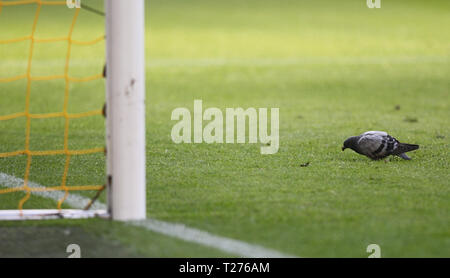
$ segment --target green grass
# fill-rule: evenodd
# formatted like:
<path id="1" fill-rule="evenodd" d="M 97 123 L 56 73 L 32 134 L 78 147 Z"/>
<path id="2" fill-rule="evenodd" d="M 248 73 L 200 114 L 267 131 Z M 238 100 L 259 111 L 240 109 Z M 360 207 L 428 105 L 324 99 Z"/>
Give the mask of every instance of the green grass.
<path id="1" fill-rule="evenodd" d="M 382 1 L 382 9 L 368 9 L 363 1 L 180 1 L 147 1 L 146 35 L 147 81 L 147 194 L 148 216 L 165 221 L 178 222 L 216 234 L 257 244 L 291 254 L 310 257 L 367 257 L 366 248 L 369 243 L 379 243 L 383 257 L 448 257 L 450 248 L 449 186 L 450 100 L 450 3 L 446 1 Z M 203 108 L 218 107 L 223 111 L 228 107 L 280 107 L 280 149 L 276 155 L 260 155 L 260 144 L 173 144 L 169 134 L 175 122 L 170 120 L 172 109 L 186 107 L 193 111 L 193 99 L 203 99 Z M 96 219 L 87 221 L 62 221 L 17 223 L 1 222 L 0 227 L 7 226 L 25 234 L 24 227 L 71 227 L 84 230 L 86 245 L 99 236 L 98 248 L 119 248 L 124 256 L 226 256 L 220 252 L 122 224 Z M 398 158 L 375 162 L 349 151 L 342 152 L 340 148 L 344 139 L 368 130 L 385 130 L 401 141 L 419 144 L 422 148 L 410 154 L 412 161 L 403 161 Z M 71 121 L 70 148 L 103 147 L 104 123 L 102 116 Z M 98 154 L 72 158 L 68 185 L 104 183 L 104 156 Z M 31 109 L 35 113 L 62 111 L 64 81 L 39 82 L 33 83 Z M 71 88 L 69 111 L 78 112 L 101 108 L 104 101 L 104 80 L 74 84 Z M 19 8 L 4 7 L 0 15 L 0 39 L 28 35 L 35 7 Z M 77 46 L 73 49 L 70 73 L 76 77 L 102 72 L 104 59 L 102 43 L 92 47 Z M 63 146 L 63 120 L 32 120 L 32 149 L 51 149 Z M 48 43 L 36 49 L 32 73 L 40 75 L 54 74 L 63 70 L 66 45 Z M 28 54 L 28 42 L 0 46 L 0 77 L 25 73 Z M 33 158 L 30 179 L 43 185 L 59 185 L 64 167 L 64 156 Z M 24 111 L 25 80 L 0 84 L 0 115 Z M 25 119 L 0 121 L 0 153 L 24 148 Z M 37 36 L 61 36 L 70 22 L 70 11 L 58 12 L 62 8 L 52 7 L 45 11 L 49 15 L 40 19 Z M 92 39 L 103 34 L 103 18 L 82 11 L 73 36 L 77 39 Z M 22 177 L 25 169 L 25 157 L 0 159 L 0 172 Z M 0 209 L 15 209 L 22 194 L 0 195 Z M 33 196 L 25 207 L 53 207 L 54 202 Z M 2 28 L 8 20 L 22 23 Z M 91 5 L 102 7 L 101 1 L 90 1 Z M 109 247 L 107 240 L 120 244 Z"/>

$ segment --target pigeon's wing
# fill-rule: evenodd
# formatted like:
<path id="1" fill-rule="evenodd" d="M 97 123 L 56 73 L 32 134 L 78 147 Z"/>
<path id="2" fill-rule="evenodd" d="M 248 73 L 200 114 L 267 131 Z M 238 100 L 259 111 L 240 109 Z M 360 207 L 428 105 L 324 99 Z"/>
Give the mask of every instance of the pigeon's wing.
<path id="1" fill-rule="evenodd" d="M 381 131 L 368 131 L 364 133 L 363 132 L 362 136 L 369 135 L 375 135 L 384 136 L 388 136 L 387 132 Z"/>
<path id="2" fill-rule="evenodd" d="M 392 137 L 385 132 L 379 131 L 370 131 L 364 133 L 358 141 L 358 147 L 360 152 L 373 159 L 380 159 L 385 157 L 391 155 L 394 149 L 396 149 L 399 143 L 396 139 Z"/>

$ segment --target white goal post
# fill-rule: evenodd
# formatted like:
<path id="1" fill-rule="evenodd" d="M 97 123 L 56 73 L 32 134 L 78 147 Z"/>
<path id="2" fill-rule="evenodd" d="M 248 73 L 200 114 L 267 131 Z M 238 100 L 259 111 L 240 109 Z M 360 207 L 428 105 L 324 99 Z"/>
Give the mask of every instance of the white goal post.
<path id="1" fill-rule="evenodd" d="M 106 91 L 106 113 L 107 129 L 106 133 L 107 141 L 106 151 L 107 155 L 108 195 L 108 211 L 114 220 L 137 220 L 146 218 L 146 166 L 145 156 L 146 152 L 145 145 L 145 90 L 144 19 L 144 0 L 129 0 L 125 1 L 105 0 L 106 24 L 106 74 L 107 78 Z"/>
<path id="2" fill-rule="evenodd" d="M 146 159 L 145 136 L 145 41 L 144 0 L 104 0 L 106 33 L 106 107 L 105 111 L 106 121 L 106 169 L 107 210 L 103 209 L 104 205 L 100 204 L 101 209 L 92 210 L 70 209 L 34 209 L 0 210 L 0 220 L 50 219 L 61 218 L 80 218 L 99 217 L 122 221 L 131 220 L 141 220 L 146 218 Z M 65 193 L 56 191 L 52 193 L 44 192 L 44 186 L 34 185 L 42 189 L 39 194 L 59 201 Z M 10 187 L 22 186 L 23 181 L 5 174 L 10 181 Z M 81 207 L 86 198 L 79 196 L 73 199 L 84 200 L 75 203 L 77 207 Z"/>

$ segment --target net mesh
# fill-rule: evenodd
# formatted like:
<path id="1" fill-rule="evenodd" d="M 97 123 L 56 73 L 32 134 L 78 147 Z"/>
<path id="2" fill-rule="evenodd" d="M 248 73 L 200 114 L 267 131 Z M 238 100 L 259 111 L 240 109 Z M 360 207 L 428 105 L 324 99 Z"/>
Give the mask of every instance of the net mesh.
<path id="1" fill-rule="evenodd" d="M 23 186 L 19 187 L 7 188 L 0 189 L 0 194 L 4 194 L 21 191 L 25 192 L 25 196 L 19 201 L 18 209 L 22 210 L 24 205 L 30 197 L 32 192 L 41 191 L 65 191 L 64 197 L 57 202 L 57 207 L 59 210 L 71 191 L 80 191 L 95 190 L 99 191 L 104 189 L 105 185 L 75 185 L 67 186 L 67 179 L 71 157 L 77 155 L 83 155 L 95 153 L 104 152 L 105 148 L 75 149 L 69 149 L 69 124 L 71 119 L 75 119 L 94 116 L 102 114 L 102 109 L 78 113 L 68 113 L 68 105 L 70 89 L 70 84 L 77 82 L 87 82 L 103 78 L 102 71 L 95 75 L 83 77 L 74 77 L 69 75 L 69 70 L 72 45 L 92 45 L 100 42 L 104 40 L 104 36 L 88 41 L 80 41 L 72 39 L 72 34 L 76 24 L 80 9 L 73 9 L 73 16 L 68 34 L 64 37 L 46 38 L 39 38 L 35 37 L 36 27 L 38 23 L 42 6 L 49 5 L 55 5 L 66 6 L 66 1 L 44 1 L 38 0 L 16 1 L 4 1 L 0 0 L 0 16 L 4 13 L 5 7 L 9 6 L 26 5 L 37 5 L 32 24 L 31 33 L 27 36 L 4 40 L 0 40 L 0 44 L 10 44 L 22 41 L 29 41 L 30 43 L 26 73 L 20 75 L 9 77 L 0 77 L 0 83 L 4 83 L 11 82 L 22 79 L 26 80 L 25 110 L 16 113 L 4 115 L 0 115 L 0 121 L 5 121 L 23 117 L 26 119 L 25 134 L 25 144 L 23 149 L 0 153 L 0 158 L 26 155 L 26 166 Z M 56 80 L 59 79 L 65 82 L 63 111 L 54 113 L 30 113 L 30 94 L 32 82 L 37 81 Z M 36 44 L 41 43 L 61 42 L 62 41 L 67 41 L 67 51 L 65 59 L 64 73 L 60 75 L 36 76 L 31 74 L 31 67 L 33 59 L 33 50 Z M 30 143 L 31 119 L 47 119 L 49 118 L 61 118 L 65 119 L 64 130 L 64 149 L 46 150 L 30 150 Z M 30 167 L 34 156 L 51 156 L 54 155 L 65 155 L 65 164 L 61 182 L 59 186 L 39 187 L 30 187 L 29 183 Z"/>

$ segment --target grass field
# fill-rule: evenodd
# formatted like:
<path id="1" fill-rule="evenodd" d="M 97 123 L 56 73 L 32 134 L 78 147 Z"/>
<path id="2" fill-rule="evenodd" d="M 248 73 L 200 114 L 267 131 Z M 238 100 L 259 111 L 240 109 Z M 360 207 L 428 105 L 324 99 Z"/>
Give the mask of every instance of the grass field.
<path id="1" fill-rule="evenodd" d="M 148 217 L 183 224 L 219 235 L 259 245 L 292 255 L 310 257 L 367 257 L 366 246 L 372 243 L 380 244 L 383 257 L 450 257 L 450 173 L 449 169 L 450 117 L 450 1 L 382 1 L 382 9 L 368 9 L 364 0 L 332 1 L 264 1 L 146 0 L 147 148 L 147 195 Z M 67 235 L 74 234 L 86 256 L 119 256 L 186 257 L 233 256 L 216 250 L 176 239 L 125 224 L 98 219 L 72 221 L 64 220 L 17 222 L 0 222 L 0 256 L 66 256 Z M 280 149 L 276 155 L 260 155 L 260 144 L 174 144 L 170 136 L 174 121 L 170 120 L 172 109 L 186 107 L 193 111 L 193 99 L 203 99 L 203 107 L 218 107 L 223 111 L 229 107 L 280 107 Z M 401 141 L 419 144 L 421 149 L 410 154 L 411 162 L 392 157 L 386 161 L 373 161 L 349 151 L 341 152 L 342 142 L 348 137 L 368 130 L 385 130 Z M 64 80 L 32 82 L 30 109 L 33 113 L 61 112 L 64 99 Z M 104 184 L 105 159 L 102 153 L 71 158 L 68 185 Z M 67 42 L 37 43 L 30 72 L 35 75 L 63 74 Z M 76 149 L 104 146 L 104 121 L 102 116 L 71 120 L 69 146 Z M 18 7 L 4 7 L 0 13 L 0 40 L 29 35 L 36 5 Z M 64 119 L 36 119 L 31 122 L 31 150 L 61 149 L 63 145 Z M 102 108 L 104 101 L 104 80 L 71 84 L 69 112 L 81 112 Z M 91 46 L 73 46 L 69 74 L 78 77 L 100 73 L 104 62 L 104 42 Z M 27 68 L 29 41 L 0 45 L 0 78 L 24 74 Z M 67 35 L 73 11 L 63 7 L 44 7 L 35 34 L 41 38 Z M 47 186 L 60 185 L 65 156 L 33 157 L 29 180 Z M 26 80 L 0 83 L 0 115 L 25 111 Z M 25 138 L 25 118 L 0 122 L 0 153 L 23 149 Z M 77 40 L 90 40 L 104 34 L 103 18 L 82 10 L 73 35 Z M 18 156 L 11 158 L 0 158 L 0 172 L 23 179 L 27 157 Z M 16 209 L 23 193 L 0 195 L 0 209 Z M 33 195 L 24 208 L 55 208 L 56 202 Z M 102 9 L 102 1 L 82 1 Z M 37 234 L 41 240 L 31 240 L 31 236 Z M 94 192 L 83 192 L 87 196 L 93 196 Z"/>

